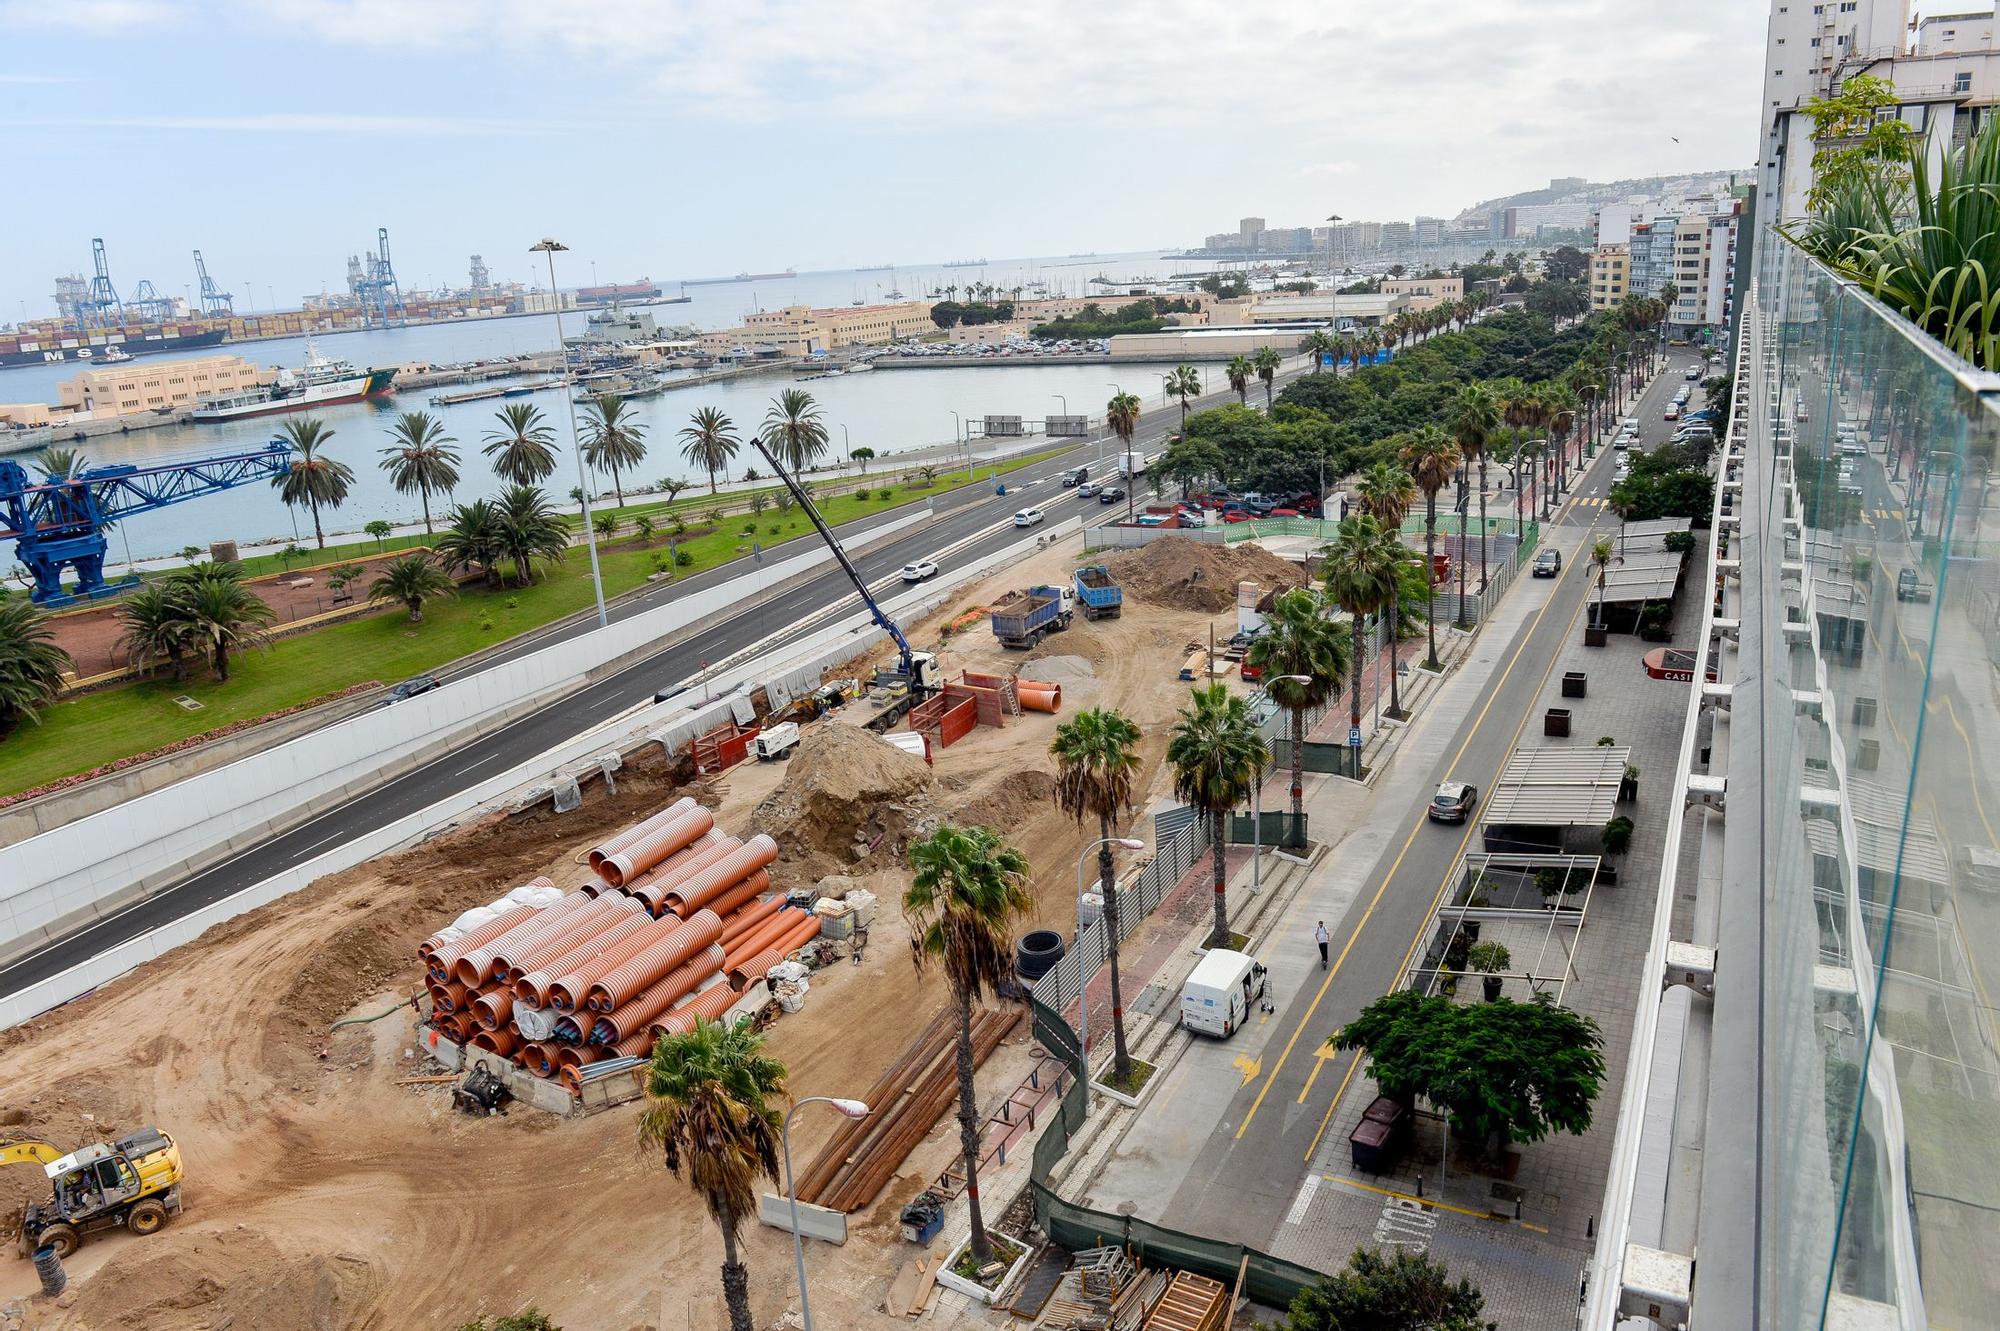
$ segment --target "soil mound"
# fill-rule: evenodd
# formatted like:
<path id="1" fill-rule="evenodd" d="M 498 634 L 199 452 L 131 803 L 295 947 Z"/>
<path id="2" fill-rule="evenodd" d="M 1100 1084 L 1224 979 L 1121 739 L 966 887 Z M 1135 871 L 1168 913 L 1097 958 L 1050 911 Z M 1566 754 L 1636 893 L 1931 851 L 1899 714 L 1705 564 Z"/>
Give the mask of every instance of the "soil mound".
<path id="1" fill-rule="evenodd" d="M 1055 779 L 1049 772 L 1036 769 L 1020 769 L 993 780 L 978 783 L 954 800 L 950 815 L 953 821 L 963 825 L 993 827 L 1010 836 L 1032 816 L 1050 807 L 1054 795 Z"/>
<path id="2" fill-rule="evenodd" d="M 834 722 L 806 730 L 782 784 L 754 809 L 751 829 L 773 836 L 781 850 L 772 875 L 779 886 L 792 887 L 814 883 L 831 874 L 846 874 L 875 857 L 899 855 L 911 830 L 930 817 L 937 788 L 928 764 L 858 727 Z"/>
<path id="3" fill-rule="evenodd" d="M 130 1328 L 146 1331 L 208 1331 L 223 1327 L 283 1327 L 306 1331 L 334 1331 L 355 1325 L 377 1277 L 366 1259 L 355 1253 L 289 1256 L 257 1231 L 238 1228 L 233 1233 L 204 1235 L 168 1253 L 148 1252 L 145 1245 L 135 1245 L 82 1285 L 72 1312 L 75 1326 L 94 1328 Z"/>
<path id="4" fill-rule="evenodd" d="M 1128 597 L 1168 608 L 1215 614 L 1235 606 L 1238 585 L 1243 580 L 1257 581 L 1266 591 L 1303 585 L 1306 573 L 1299 567 L 1250 542 L 1221 546 L 1170 536 L 1107 558 L 1107 566 Z"/>

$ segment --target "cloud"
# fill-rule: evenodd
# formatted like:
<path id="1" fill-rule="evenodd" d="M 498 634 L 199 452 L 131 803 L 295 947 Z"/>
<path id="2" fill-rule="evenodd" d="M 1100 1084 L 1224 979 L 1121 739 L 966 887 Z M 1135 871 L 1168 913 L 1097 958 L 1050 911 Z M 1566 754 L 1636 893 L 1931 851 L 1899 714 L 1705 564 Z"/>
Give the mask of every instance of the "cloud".
<path id="1" fill-rule="evenodd" d="M 18 128 L 73 129 L 120 129 L 271 134 L 397 134 L 458 137 L 541 135 L 565 132 L 575 126 L 531 122 L 414 115 L 369 115 L 314 113 L 271 113 L 233 116 L 225 115 L 81 118 L 36 118 L 0 121 L 0 125 Z"/>
<path id="2" fill-rule="evenodd" d="M 45 0 L 0 0 L 0 29 L 13 24 L 23 27 L 62 27 L 78 29 L 99 36 L 120 30 L 167 24 L 184 16 L 182 6 L 157 0 L 61 0 L 53 4 Z"/>
<path id="3" fill-rule="evenodd" d="M 1299 175 L 1311 177 L 1323 177 L 1352 175 L 1360 169 L 1359 164 L 1350 160 L 1338 160 L 1307 165 L 1299 169 Z"/>

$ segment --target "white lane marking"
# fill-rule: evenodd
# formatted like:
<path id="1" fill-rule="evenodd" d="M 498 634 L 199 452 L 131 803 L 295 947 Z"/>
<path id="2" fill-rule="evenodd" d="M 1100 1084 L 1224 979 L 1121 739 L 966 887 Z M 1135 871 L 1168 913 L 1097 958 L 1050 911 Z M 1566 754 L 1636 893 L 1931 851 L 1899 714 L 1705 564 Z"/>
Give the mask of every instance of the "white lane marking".
<path id="1" fill-rule="evenodd" d="M 1316 1173 L 1309 1173 L 1305 1179 L 1286 1217 L 1285 1223 L 1291 1225 L 1299 1225 L 1307 1213 L 1320 1182 L 1320 1176 Z"/>

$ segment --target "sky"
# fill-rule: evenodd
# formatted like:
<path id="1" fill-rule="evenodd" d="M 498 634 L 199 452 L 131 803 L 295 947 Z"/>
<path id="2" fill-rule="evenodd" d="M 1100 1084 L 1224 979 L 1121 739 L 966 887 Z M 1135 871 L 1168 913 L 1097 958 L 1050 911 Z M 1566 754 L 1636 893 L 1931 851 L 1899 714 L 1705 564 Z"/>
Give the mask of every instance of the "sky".
<path id="1" fill-rule="evenodd" d="M 1596 180 L 1748 167 L 1754 158 L 1765 7 L 1750 0 L 1428 0 L 1396 5 L 1219 0 L 804 3 L 750 0 L 0 0 L 0 168 L 11 189 L 0 277 L 0 322 L 52 313 L 52 276 L 90 268 L 90 238 L 102 235 L 121 292 L 147 277 L 166 295 L 193 283 L 193 248 L 243 309 L 344 285 L 345 261 L 386 225 L 404 286 L 462 283 L 473 251 L 502 279 L 530 279 L 529 245 L 551 234 L 572 248 L 563 282 L 607 281 L 1192 245 L 1252 214 L 1276 225 L 1453 214 L 1476 201 L 1576 175 Z"/>

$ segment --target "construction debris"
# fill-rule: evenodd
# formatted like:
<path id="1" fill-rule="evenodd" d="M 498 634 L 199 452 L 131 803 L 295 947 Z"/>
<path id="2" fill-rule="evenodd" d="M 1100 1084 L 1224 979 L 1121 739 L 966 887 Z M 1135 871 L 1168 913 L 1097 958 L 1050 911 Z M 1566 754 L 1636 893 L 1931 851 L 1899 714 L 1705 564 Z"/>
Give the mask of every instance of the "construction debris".
<path id="1" fill-rule="evenodd" d="M 774 839 L 780 852 L 771 872 L 781 886 L 797 886 L 849 871 L 870 858 L 899 856 L 908 837 L 933 818 L 938 789 L 928 764 L 856 726 L 824 722 L 808 729 L 790 762 L 783 783 L 756 808 L 751 821 Z"/>
<path id="2" fill-rule="evenodd" d="M 1206 544 L 1181 537 L 1168 537 L 1111 556 L 1104 561 L 1129 597 L 1154 605 L 1209 614 L 1217 614 L 1237 606 L 1238 584 L 1249 579 L 1267 588 L 1286 589 L 1304 584 L 1305 570 L 1252 542 L 1223 545 Z"/>

